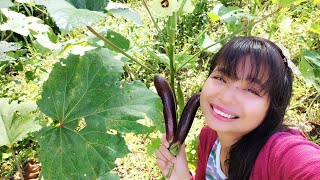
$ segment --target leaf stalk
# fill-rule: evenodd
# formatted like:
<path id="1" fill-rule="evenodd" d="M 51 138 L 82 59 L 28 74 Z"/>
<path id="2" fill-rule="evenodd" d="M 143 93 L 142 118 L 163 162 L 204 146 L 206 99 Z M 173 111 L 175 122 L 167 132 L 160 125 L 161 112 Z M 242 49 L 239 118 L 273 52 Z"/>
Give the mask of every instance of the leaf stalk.
<path id="1" fill-rule="evenodd" d="M 147 70 L 151 72 L 152 73 L 154 73 L 154 71 L 148 67 L 144 65 L 130 55 L 120 48 L 104 37 L 94 30 L 92 27 L 88 26 L 87 27 L 89 30 L 90 31 L 96 36 L 108 44 L 122 54 L 127 57 L 131 60 L 143 67 Z"/>
<path id="2" fill-rule="evenodd" d="M 14 163 L 17 167 L 18 171 L 21 176 L 21 179 L 24 180 L 23 172 L 20 166 L 20 163 L 17 157 L 16 157 L 13 145 L 12 145 L 10 149 L 11 149 L 14 161 Z"/>

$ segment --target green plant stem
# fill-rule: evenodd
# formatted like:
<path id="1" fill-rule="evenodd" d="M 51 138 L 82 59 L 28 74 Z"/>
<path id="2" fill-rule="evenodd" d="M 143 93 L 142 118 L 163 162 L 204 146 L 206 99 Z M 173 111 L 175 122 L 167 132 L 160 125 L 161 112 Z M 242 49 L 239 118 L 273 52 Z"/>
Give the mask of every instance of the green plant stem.
<path id="1" fill-rule="evenodd" d="M 246 26 L 242 28 L 228 36 L 225 37 L 206 47 L 200 51 L 199 51 L 191 57 L 186 61 L 179 67 L 178 66 L 177 71 L 181 70 L 181 68 L 182 68 L 193 59 L 203 52 L 204 51 L 217 44 L 228 39 L 233 37 L 243 31 L 244 31 L 266 19 L 269 17 L 270 17 L 279 12 L 282 8 L 280 6 L 277 10 L 269 14 L 254 22 L 253 23 Z"/>
<path id="2" fill-rule="evenodd" d="M 168 149 L 171 154 L 176 157 L 179 153 L 180 149 L 180 143 L 171 144 L 170 142 L 170 145 Z M 174 164 L 175 163 L 171 164 L 169 171 L 166 176 L 166 178 L 170 178 L 171 175 L 174 168 Z"/>
<path id="3" fill-rule="evenodd" d="M 27 48 L 29 51 L 29 52 L 33 53 L 33 49 L 32 48 L 28 42 L 27 38 L 24 36 L 23 37 L 23 38 L 25 41 Z"/>
<path id="4" fill-rule="evenodd" d="M 16 164 L 19 174 L 20 172 L 21 178 L 23 180 L 24 180 L 23 174 L 22 170 L 20 166 L 20 163 L 15 154 L 15 152 L 13 146 L 9 149 L 11 149 L 14 161 L 15 165 Z"/>
<path id="5" fill-rule="evenodd" d="M 310 114 L 311 108 L 313 104 L 320 96 L 320 92 L 318 92 L 318 93 L 314 99 L 313 99 L 308 107 L 308 109 L 307 109 Z"/>
<path id="6" fill-rule="evenodd" d="M 6 41 L 13 35 L 13 31 L 9 32 L 11 33 L 2 41 Z"/>
<path id="7" fill-rule="evenodd" d="M 137 60 L 125 52 L 125 51 L 118 47 L 110 41 L 104 37 L 94 30 L 93 29 L 92 27 L 88 26 L 87 27 L 89 30 L 90 31 L 96 36 L 111 46 L 119 52 L 123 54 L 123 55 L 127 57 L 138 64 L 143 67 L 147 70 L 154 74 L 155 72 L 153 70 L 146 66 L 142 64 Z"/>
<path id="8" fill-rule="evenodd" d="M 183 0 L 180 6 L 178 11 L 178 15 L 182 14 L 183 7 L 184 7 L 187 0 Z"/>
<path id="9" fill-rule="evenodd" d="M 29 10 L 23 2 L 22 5 L 24 7 L 26 11 L 29 16 L 33 16 L 33 15 Z"/>
<path id="10" fill-rule="evenodd" d="M 169 41 L 168 55 L 170 63 L 170 85 L 172 89 L 175 98 L 176 100 L 175 91 L 175 73 L 176 75 L 175 66 L 175 39 L 177 20 L 177 14 L 175 11 L 172 16 L 170 16 L 168 21 L 169 23 L 168 29 Z"/>
<path id="11" fill-rule="evenodd" d="M 48 13 L 47 12 L 43 10 L 38 7 L 36 6 L 38 5 L 32 5 L 32 7 L 33 7 L 39 11 L 46 15 L 48 15 Z"/>
<path id="12" fill-rule="evenodd" d="M 146 9 L 151 19 L 151 20 L 153 23 L 158 33 L 159 34 L 160 34 L 161 39 L 164 44 L 166 42 L 164 38 L 162 33 L 160 33 L 161 31 L 157 23 L 154 19 L 145 1 L 146 0 L 142 0 L 142 3 L 143 5 Z"/>

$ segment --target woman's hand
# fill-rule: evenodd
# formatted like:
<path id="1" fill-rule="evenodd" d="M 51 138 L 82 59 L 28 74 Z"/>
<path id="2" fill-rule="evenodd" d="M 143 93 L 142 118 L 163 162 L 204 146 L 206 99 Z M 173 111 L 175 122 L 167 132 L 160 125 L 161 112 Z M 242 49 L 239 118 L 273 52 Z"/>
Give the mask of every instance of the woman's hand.
<path id="1" fill-rule="evenodd" d="M 155 152 L 156 158 L 157 158 L 156 162 L 163 175 L 166 176 L 168 173 L 170 168 L 174 163 L 174 168 L 171 175 L 169 179 L 171 180 L 184 179 L 190 179 L 191 177 L 189 173 L 188 165 L 186 155 L 185 148 L 185 144 L 182 144 L 180 148 L 179 154 L 175 157 L 170 153 L 168 149 L 169 145 L 168 141 L 166 139 L 164 134 L 161 139 L 162 143 L 161 147 Z"/>

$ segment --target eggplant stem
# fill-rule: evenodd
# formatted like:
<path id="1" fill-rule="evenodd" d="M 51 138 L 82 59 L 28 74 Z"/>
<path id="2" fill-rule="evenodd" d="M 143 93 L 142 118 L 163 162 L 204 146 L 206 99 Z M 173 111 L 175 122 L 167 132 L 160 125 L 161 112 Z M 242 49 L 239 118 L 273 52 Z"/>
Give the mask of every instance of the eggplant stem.
<path id="1" fill-rule="evenodd" d="M 180 144 L 178 143 L 174 143 L 170 142 L 170 145 L 168 149 L 171 154 L 176 157 L 178 154 L 180 150 Z M 169 171 L 165 177 L 168 179 L 168 177 L 169 179 L 171 175 L 174 168 L 174 163 L 172 163 L 170 167 Z"/>
<path id="2" fill-rule="evenodd" d="M 174 164 L 175 163 L 171 164 L 168 174 L 166 176 L 167 179 L 169 179 L 171 175 L 174 168 Z"/>

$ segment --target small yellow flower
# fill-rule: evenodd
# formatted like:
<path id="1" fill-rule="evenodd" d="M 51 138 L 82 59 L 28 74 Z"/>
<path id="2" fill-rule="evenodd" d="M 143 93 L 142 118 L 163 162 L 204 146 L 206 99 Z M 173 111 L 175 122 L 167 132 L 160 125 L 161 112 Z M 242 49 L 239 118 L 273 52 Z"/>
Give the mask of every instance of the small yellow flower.
<path id="1" fill-rule="evenodd" d="M 158 16 L 164 17 L 165 16 L 172 16 L 173 11 L 174 12 L 177 12 L 179 9 L 179 4 L 177 0 L 153 0 L 151 6 L 152 8 Z"/>

